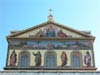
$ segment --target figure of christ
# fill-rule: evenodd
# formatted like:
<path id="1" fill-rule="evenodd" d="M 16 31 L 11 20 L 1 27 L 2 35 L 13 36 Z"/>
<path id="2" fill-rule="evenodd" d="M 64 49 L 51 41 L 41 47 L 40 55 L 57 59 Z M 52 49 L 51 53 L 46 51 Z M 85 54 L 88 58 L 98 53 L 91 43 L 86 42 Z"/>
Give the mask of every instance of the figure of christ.
<path id="1" fill-rule="evenodd" d="M 46 31 L 47 37 L 55 37 L 55 29 L 51 26 L 49 26 L 47 30 L 46 28 Z"/>

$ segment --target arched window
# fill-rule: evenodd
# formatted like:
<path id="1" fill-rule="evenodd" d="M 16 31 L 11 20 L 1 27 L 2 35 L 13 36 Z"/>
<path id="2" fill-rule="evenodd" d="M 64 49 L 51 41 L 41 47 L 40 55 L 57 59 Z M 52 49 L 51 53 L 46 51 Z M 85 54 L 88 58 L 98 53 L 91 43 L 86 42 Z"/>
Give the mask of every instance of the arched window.
<path id="1" fill-rule="evenodd" d="M 78 68 L 82 66 L 82 56 L 80 52 L 78 51 L 73 51 L 71 54 L 71 64 L 72 68 Z"/>
<path id="2" fill-rule="evenodd" d="M 45 59 L 44 60 L 46 69 L 47 68 L 52 68 L 56 67 L 57 63 L 56 64 L 57 58 L 56 53 L 53 51 L 47 51 L 45 54 Z"/>
<path id="3" fill-rule="evenodd" d="M 20 53 L 19 56 L 19 67 L 22 68 L 28 68 L 29 66 L 30 60 L 30 56 L 29 52 L 25 51 L 24 51 Z"/>

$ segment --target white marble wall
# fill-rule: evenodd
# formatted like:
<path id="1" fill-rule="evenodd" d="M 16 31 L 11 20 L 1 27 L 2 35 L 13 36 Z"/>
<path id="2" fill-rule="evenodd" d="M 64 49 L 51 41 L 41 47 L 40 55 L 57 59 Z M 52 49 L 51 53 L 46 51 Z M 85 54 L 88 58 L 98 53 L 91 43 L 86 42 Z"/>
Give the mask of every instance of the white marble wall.
<path id="1" fill-rule="evenodd" d="M 1 73 L 0 71 L 0 75 L 100 75 L 100 72 L 59 72 L 61 73 L 55 72 L 6 72 L 2 71 Z"/>

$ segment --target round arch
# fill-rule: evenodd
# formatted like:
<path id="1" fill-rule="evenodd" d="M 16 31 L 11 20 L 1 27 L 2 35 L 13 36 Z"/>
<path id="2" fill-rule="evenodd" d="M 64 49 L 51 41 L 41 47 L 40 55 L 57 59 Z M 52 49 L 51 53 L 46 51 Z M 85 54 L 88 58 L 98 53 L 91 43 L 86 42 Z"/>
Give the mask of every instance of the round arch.
<path id="1" fill-rule="evenodd" d="M 76 50 L 74 51 L 72 51 L 71 54 L 70 59 L 71 57 L 71 67 L 74 68 L 78 68 L 83 66 L 82 57 L 82 53 L 80 51 Z"/>
<path id="2" fill-rule="evenodd" d="M 47 51 L 44 56 L 44 66 L 47 68 L 53 68 L 57 66 L 57 55 L 55 51 Z"/>
<path id="3" fill-rule="evenodd" d="M 30 55 L 29 51 L 21 51 L 19 54 L 18 60 L 18 64 L 20 68 L 28 68 L 30 65 Z"/>

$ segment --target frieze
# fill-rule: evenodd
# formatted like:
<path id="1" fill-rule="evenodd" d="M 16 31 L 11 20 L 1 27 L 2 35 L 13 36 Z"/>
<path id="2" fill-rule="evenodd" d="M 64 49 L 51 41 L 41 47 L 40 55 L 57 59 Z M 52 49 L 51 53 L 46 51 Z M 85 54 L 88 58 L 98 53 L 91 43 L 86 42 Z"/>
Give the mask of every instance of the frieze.
<path id="1" fill-rule="evenodd" d="M 26 40 L 28 41 L 20 40 L 15 40 L 17 41 L 13 40 L 11 41 L 9 41 L 9 48 L 12 49 L 34 49 L 32 50 L 37 49 L 42 49 L 40 50 L 44 49 L 49 50 L 55 50 L 53 49 L 60 50 L 58 49 L 63 50 L 63 49 L 70 50 L 78 50 L 76 49 L 83 50 L 87 50 L 87 49 L 91 50 L 92 48 L 92 42 L 90 41 L 53 41 L 55 40 L 49 41 L 46 40 L 42 41 L 30 41 Z"/>

